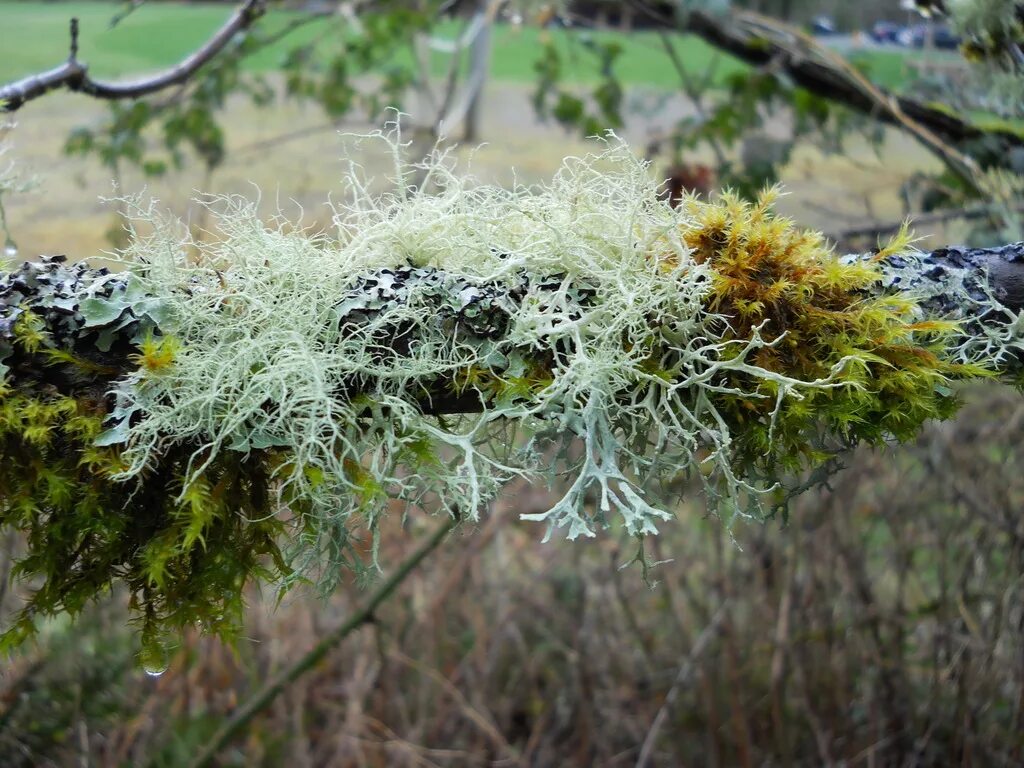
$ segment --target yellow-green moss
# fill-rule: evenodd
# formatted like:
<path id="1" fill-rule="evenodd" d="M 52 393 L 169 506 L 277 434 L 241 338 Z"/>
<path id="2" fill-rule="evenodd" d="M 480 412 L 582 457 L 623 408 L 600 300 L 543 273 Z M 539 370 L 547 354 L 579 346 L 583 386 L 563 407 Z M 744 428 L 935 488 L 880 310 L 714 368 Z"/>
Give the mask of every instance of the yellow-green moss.
<path id="1" fill-rule="evenodd" d="M 154 657 L 163 636 L 194 624 L 229 637 L 240 627 L 243 587 L 252 577 L 279 580 L 289 572 L 274 541 L 282 529 L 267 495 L 269 459 L 267 453 L 224 454 L 187 488 L 179 501 L 188 453 L 171 451 L 155 472 L 129 484 L 111 479 L 125 468 L 118 448 L 95 446 L 106 412 L 103 404 L 56 394 L 25 394 L 0 384 L 0 523 L 21 530 L 27 538 L 26 554 L 18 561 L 13 572 L 35 586 L 25 607 L 1 639 L 7 649 L 34 633 L 40 617 L 65 612 L 74 614 L 121 583 L 128 590 L 142 633 L 145 656 Z"/>
<path id="2" fill-rule="evenodd" d="M 708 308 L 729 318 L 724 337 L 743 342 L 757 333 L 768 343 L 754 351 L 751 361 L 763 369 L 806 382 L 831 377 L 838 386 L 808 389 L 778 401 L 776 382 L 729 372 L 726 384 L 749 394 L 717 396 L 720 411 L 727 416 L 737 461 L 770 475 L 816 463 L 830 455 L 826 449 L 866 442 L 877 443 L 890 435 L 902 440 L 913 436 L 925 419 L 949 417 L 958 404 L 948 385 L 953 378 L 986 374 L 981 368 L 954 364 L 943 358 L 943 341 L 955 327 L 951 322 L 919 320 L 912 295 L 879 295 L 876 287 L 883 276 L 881 264 L 889 255 L 907 249 L 906 232 L 870 260 L 840 261 L 819 233 L 802 230 L 771 212 L 774 194 L 769 190 L 753 205 L 727 194 L 712 203 L 691 199 L 684 203 L 695 224 L 683 235 L 697 262 L 711 265 L 714 279 Z M 751 391 L 764 397 L 750 398 Z"/>

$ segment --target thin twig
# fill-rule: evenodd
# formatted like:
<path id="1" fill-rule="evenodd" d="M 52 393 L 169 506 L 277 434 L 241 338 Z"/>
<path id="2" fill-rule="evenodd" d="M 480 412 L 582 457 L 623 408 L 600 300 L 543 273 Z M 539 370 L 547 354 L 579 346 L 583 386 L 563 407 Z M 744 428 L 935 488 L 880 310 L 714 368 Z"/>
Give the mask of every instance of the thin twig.
<path id="1" fill-rule="evenodd" d="M 793 50 L 780 41 L 776 43 L 790 60 L 810 54 L 832 68 L 836 74 L 873 103 L 872 113 L 880 114 L 900 126 L 934 154 L 952 171 L 977 191 L 982 192 L 980 179 L 981 171 L 976 161 L 953 146 L 929 127 L 910 116 L 904 111 L 899 98 L 875 85 L 844 58 L 823 46 L 810 35 L 799 29 L 753 12 L 745 12 L 740 18 L 752 27 L 774 34 L 778 37 L 789 35 L 802 44 L 803 49 Z"/>
<path id="2" fill-rule="evenodd" d="M 682 661 L 674 681 L 667 694 L 646 735 L 635 768 L 643 768 L 648 764 L 654 749 L 658 735 L 682 687 L 690 678 L 694 670 L 696 662 L 716 635 L 724 618 L 727 603 L 723 603 L 716 612 L 708 625 L 699 635 L 690 651 Z"/>
<path id="3" fill-rule="evenodd" d="M 1000 212 L 998 206 L 988 205 L 981 205 L 967 208 L 943 209 L 926 213 L 914 214 L 907 217 L 915 225 L 919 225 L 943 223 L 953 220 L 969 220 L 983 218 L 994 215 Z M 852 227 L 835 233 L 834 238 L 842 240 L 857 237 L 880 236 L 896 233 L 904 224 L 906 220 L 902 219 L 898 221 L 881 222 Z M 1014 210 L 1024 214 L 1024 206 L 1017 206 Z"/>
<path id="4" fill-rule="evenodd" d="M 375 612 L 432 551 L 440 545 L 459 521 L 451 516 L 411 555 L 403 562 L 391 576 L 380 584 L 363 606 L 341 625 L 318 641 L 316 645 L 288 667 L 284 669 L 234 712 L 218 729 L 190 764 L 190 768 L 205 768 L 211 764 L 218 752 L 256 716 L 292 683 L 316 666 L 323 658 L 354 631 L 372 620 Z"/>
<path id="5" fill-rule="evenodd" d="M 706 77 L 700 84 L 696 83 L 677 52 L 669 34 L 664 30 L 658 30 L 659 38 L 677 73 L 684 91 L 692 103 L 699 118 L 702 122 L 707 122 L 709 116 L 704 104 L 704 98 L 709 82 Z M 727 159 L 721 143 L 713 134 L 708 134 L 708 142 L 720 167 L 727 165 Z M 717 57 L 714 61 L 717 66 Z"/>

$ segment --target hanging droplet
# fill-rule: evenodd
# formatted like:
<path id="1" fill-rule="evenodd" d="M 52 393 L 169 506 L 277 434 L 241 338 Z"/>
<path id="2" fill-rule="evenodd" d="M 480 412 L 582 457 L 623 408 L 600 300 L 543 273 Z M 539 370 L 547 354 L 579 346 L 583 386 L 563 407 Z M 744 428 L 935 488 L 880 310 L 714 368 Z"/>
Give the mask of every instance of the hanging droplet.
<path id="1" fill-rule="evenodd" d="M 140 652 L 139 657 L 143 669 L 148 676 L 154 677 L 158 677 L 166 671 L 169 665 L 169 651 L 162 645 L 158 644 L 154 644 L 149 646 L 145 646 Z"/>
<path id="2" fill-rule="evenodd" d="M 16 244 L 12 241 L 8 240 L 5 245 L 4 250 L 4 255 L 8 258 L 15 258 L 18 254 L 18 249 Z"/>

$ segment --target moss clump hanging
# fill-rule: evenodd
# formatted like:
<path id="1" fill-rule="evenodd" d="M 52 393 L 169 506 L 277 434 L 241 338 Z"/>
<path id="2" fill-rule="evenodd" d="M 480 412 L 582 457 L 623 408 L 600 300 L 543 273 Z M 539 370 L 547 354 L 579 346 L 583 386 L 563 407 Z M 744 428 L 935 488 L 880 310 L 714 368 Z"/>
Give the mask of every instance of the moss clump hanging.
<path id="1" fill-rule="evenodd" d="M 22 301 L 2 336 L 6 374 L 0 388 L 0 524 L 25 532 L 26 552 L 16 563 L 12 573 L 32 585 L 31 596 L 3 637 L 0 646 L 9 650 L 34 632 L 40 618 L 66 612 L 73 615 L 117 586 L 126 589 L 142 635 L 144 660 L 152 667 L 163 654 L 160 646 L 168 633 L 197 624 L 229 638 L 241 626 L 242 588 L 252 578 L 280 581 L 291 573 L 277 548 L 285 526 L 275 513 L 269 478 L 279 457 L 268 452 L 224 453 L 200 475 L 186 477 L 189 451 L 185 445 L 170 446 L 154 469 L 129 482 L 114 479 L 127 469 L 120 446 L 99 444 L 112 405 L 104 390 L 121 370 L 112 365 L 114 338 L 85 358 L 74 351 L 91 336 L 78 309 L 85 296 L 70 304 L 54 294 L 113 277 L 81 266 L 65 267 L 57 258 L 9 274 L 2 293 L 9 295 L 17 290 L 50 304 L 49 311 Z M 121 361 L 129 371 L 132 361 L 149 374 L 172 365 L 173 340 L 164 338 L 156 342 L 148 332 L 137 353 Z M 126 349 L 139 324 L 135 317 L 121 328 L 120 344 Z M 111 334 L 112 321 L 102 328 Z"/>
<path id="2" fill-rule="evenodd" d="M 8 648 L 32 634 L 40 617 L 65 612 L 73 615 L 118 584 L 127 589 L 140 626 L 145 653 L 152 655 L 165 634 L 195 624 L 229 637 L 241 626 L 242 588 L 251 579 L 279 580 L 290 572 L 277 549 L 283 525 L 273 514 L 268 493 L 268 456 L 228 454 L 191 481 L 181 499 L 186 456 L 167 454 L 158 471 L 129 484 L 111 479 L 125 467 L 117 448 L 95 446 L 105 411 L 94 404 L 58 395 L 31 397 L 0 389 L 0 499 L 0 523 L 26 532 L 27 554 L 17 561 L 13 573 L 34 585 L 30 599 L 2 640 Z"/>

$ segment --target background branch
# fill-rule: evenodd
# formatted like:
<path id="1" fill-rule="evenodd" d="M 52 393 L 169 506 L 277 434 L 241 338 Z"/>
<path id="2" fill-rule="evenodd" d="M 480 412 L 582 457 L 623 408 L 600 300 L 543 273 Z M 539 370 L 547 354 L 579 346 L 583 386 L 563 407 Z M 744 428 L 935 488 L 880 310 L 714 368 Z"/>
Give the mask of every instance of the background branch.
<path id="1" fill-rule="evenodd" d="M 155 75 L 120 83 L 112 83 L 96 80 L 89 76 L 87 65 L 78 60 L 78 19 L 71 19 L 71 41 L 68 61 L 44 73 L 33 75 L 0 87 L 0 112 L 14 112 L 32 100 L 54 90 L 63 88 L 105 100 L 118 100 L 139 98 L 188 81 L 194 74 L 226 48 L 235 35 L 248 29 L 266 12 L 266 0 L 246 0 L 233 13 L 224 25 L 202 46 L 175 66 Z"/>
<path id="2" fill-rule="evenodd" d="M 944 209 L 914 214 L 908 217 L 914 226 L 937 224 L 958 220 L 975 220 L 993 216 L 999 213 L 999 205 L 986 204 L 971 207 Z M 841 243 L 853 238 L 889 236 L 897 232 L 904 226 L 906 219 L 888 221 L 857 225 L 830 233 L 831 237 Z M 1014 210 L 1018 213 L 1024 213 L 1024 206 L 1017 206 Z"/>
<path id="3" fill-rule="evenodd" d="M 683 20 L 674 24 L 677 29 L 694 34 L 712 46 L 757 67 L 770 66 L 783 72 L 797 85 L 816 95 L 873 117 L 883 122 L 907 128 L 911 124 L 932 134 L 940 143 L 924 141 L 931 151 L 948 154 L 942 143 L 952 145 L 961 151 L 965 143 L 986 139 L 995 140 L 1001 148 L 1024 147 L 1024 136 L 1008 130 L 982 128 L 946 111 L 934 108 L 876 86 L 865 87 L 866 79 L 850 67 L 838 67 L 832 57 L 824 58 L 807 47 L 800 31 L 781 23 L 756 14 L 740 12 L 722 16 L 694 10 Z M 999 148 L 986 154 L 986 160 L 996 163 L 1005 162 L 1005 153 Z"/>

